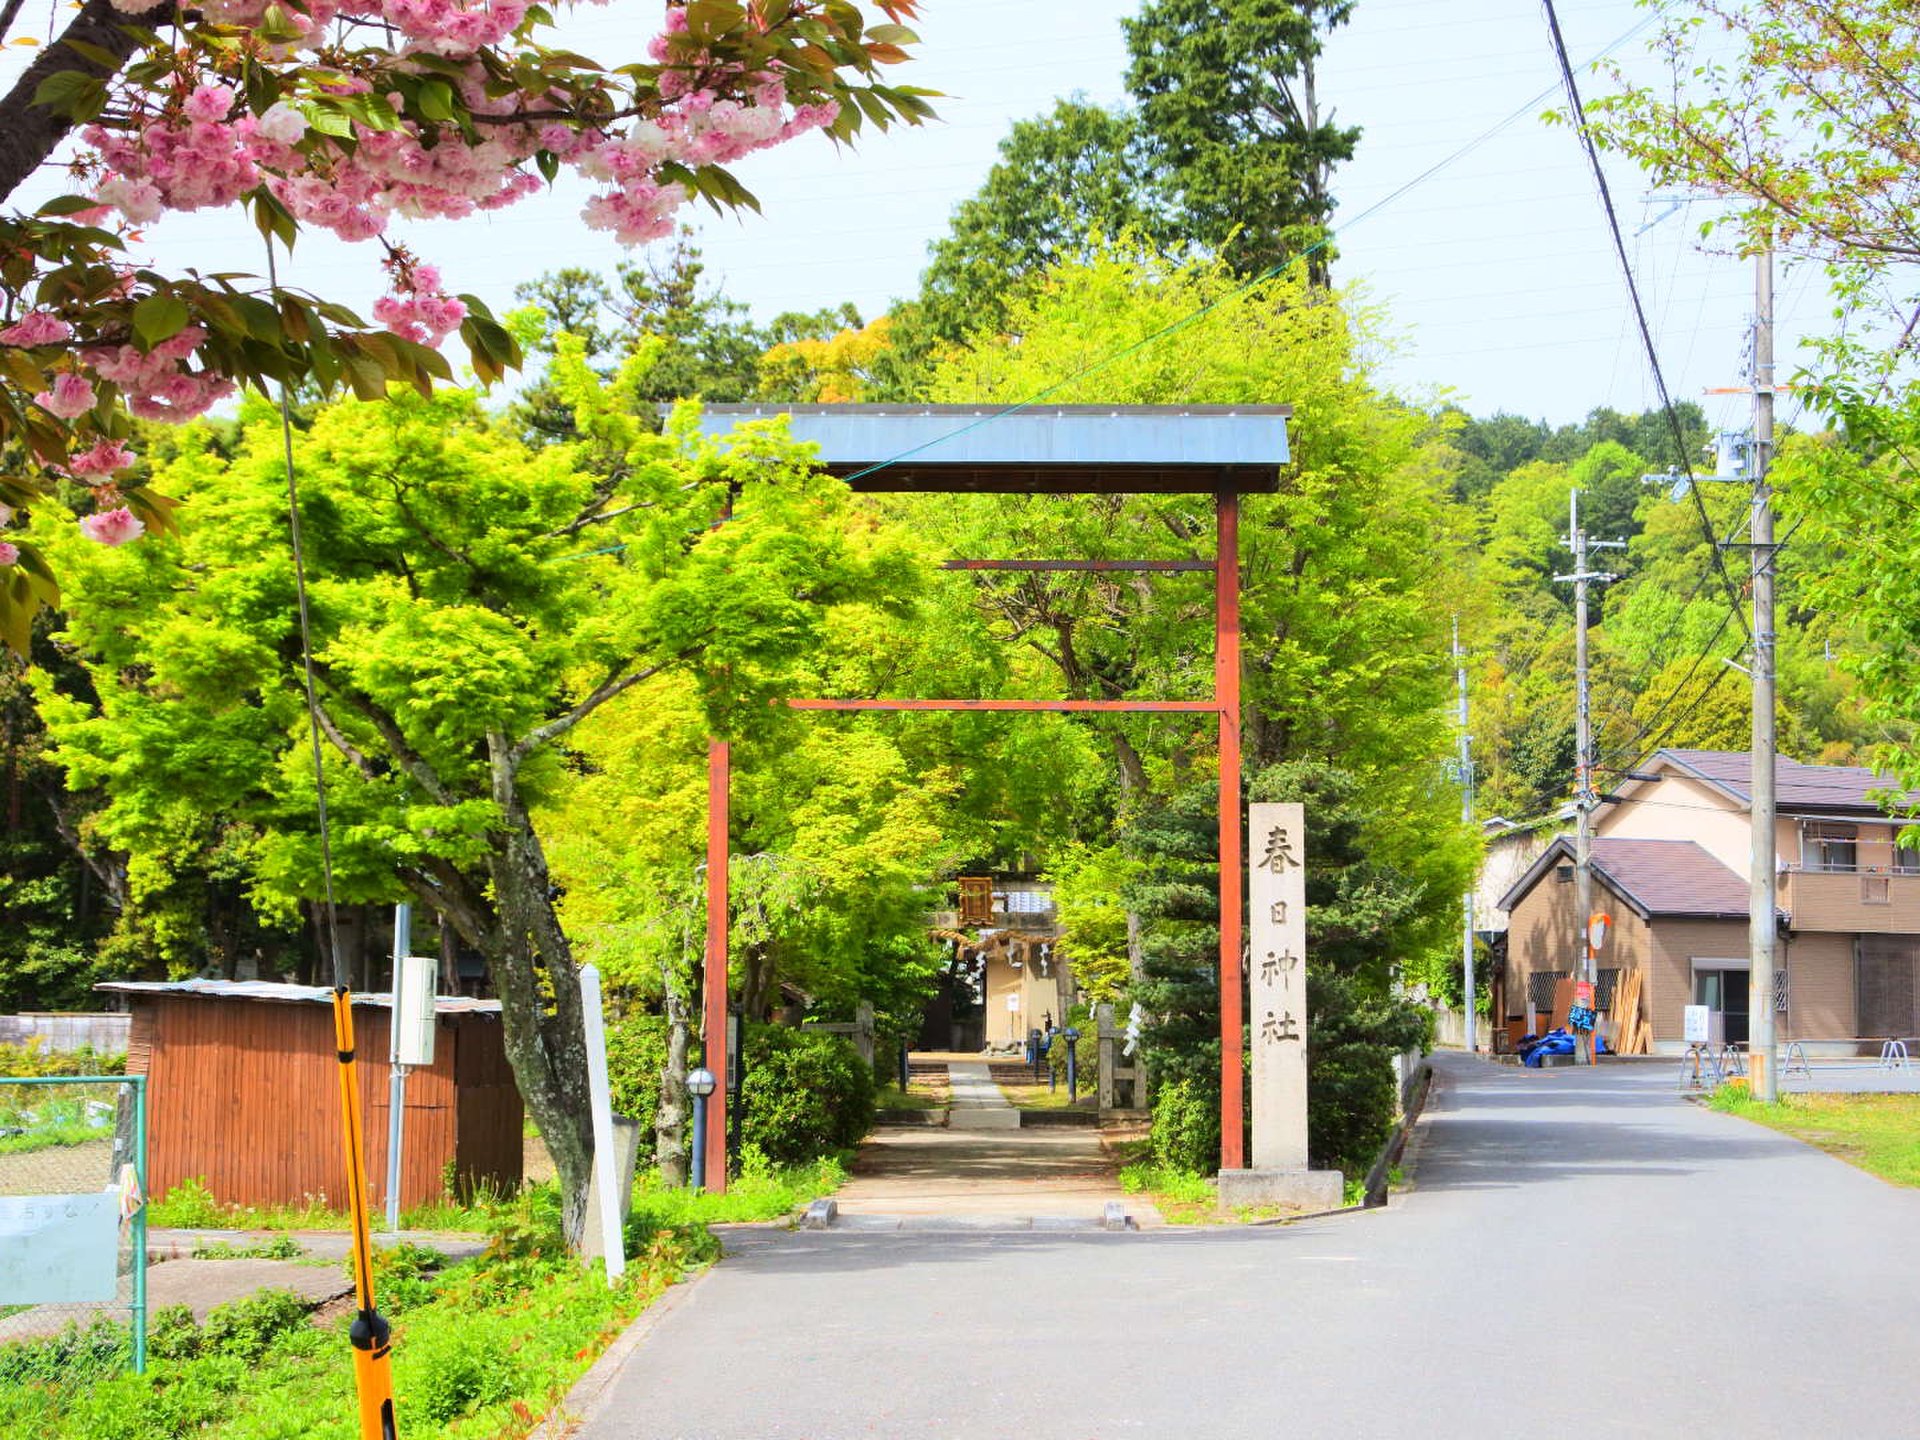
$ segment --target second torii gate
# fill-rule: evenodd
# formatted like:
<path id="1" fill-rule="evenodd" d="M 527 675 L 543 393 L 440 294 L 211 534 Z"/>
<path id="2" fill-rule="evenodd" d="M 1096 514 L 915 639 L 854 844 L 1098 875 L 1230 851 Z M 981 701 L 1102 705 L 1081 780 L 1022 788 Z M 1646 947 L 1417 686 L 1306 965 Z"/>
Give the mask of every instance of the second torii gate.
<path id="1" fill-rule="evenodd" d="M 1215 592 L 1215 679 L 1213 696 L 1197 700 L 793 699 L 794 709 L 825 711 L 1021 711 L 1215 714 L 1218 728 L 1221 1065 L 1221 1169 L 1245 1167 L 1242 1008 L 1244 907 L 1241 826 L 1241 668 L 1239 516 L 1241 494 L 1276 490 L 1279 468 L 1288 462 L 1287 406 L 1068 406 L 1012 409 L 986 406 L 725 405 L 705 409 L 702 432 L 722 436 L 743 423 L 788 415 L 794 438 L 818 446 L 820 466 L 862 492 L 1053 494 L 1187 493 L 1215 496 L 1216 545 L 1213 559 L 954 559 L 945 568 L 980 571 L 1073 572 L 1212 572 Z M 706 1066 L 719 1078 L 705 1129 L 707 1185 L 726 1188 L 730 746 L 717 737 L 709 743 L 707 906 L 703 1007 Z"/>

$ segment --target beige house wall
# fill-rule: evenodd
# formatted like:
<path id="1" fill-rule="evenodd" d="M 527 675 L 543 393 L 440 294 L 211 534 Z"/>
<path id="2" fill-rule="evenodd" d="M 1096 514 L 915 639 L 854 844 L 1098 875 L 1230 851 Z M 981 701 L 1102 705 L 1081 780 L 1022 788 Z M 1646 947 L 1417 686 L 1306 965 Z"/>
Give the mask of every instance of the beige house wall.
<path id="1" fill-rule="evenodd" d="M 1598 836 L 1639 839 L 1693 841 L 1739 875 L 1749 872 L 1752 830 L 1747 815 L 1722 793 L 1690 777 L 1664 772 L 1659 780 L 1636 785 L 1621 802 L 1602 807 L 1595 822 Z"/>
<path id="2" fill-rule="evenodd" d="M 1838 1039 L 1852 1037 L 1857 1031 L 1858 1017 L 1854 936 L 1847 934 L 1795 932 L 1787 944 L 1789 1023 L 1785 1039 Z"/>
<path id="3" fill-rule="evenodd" d="M 1560 882 L 1550 870 L 1518 904 L 1509 917 L 1507 1009 L 1511 1018 L 1524 1018 L 1530 974 L 1544 971 L 1571 971 L 1577 969 L 1580 951 L 1580 927 L 1575 905 L 1576 885 Z M 1594 905 L 1614 921 L 1606 946 L 1596 960 L 1596 968 L 1639 968 L 1643 974 L 1642 1013 L 1648 1013 L 1647 983 L 1652 939 L 1647 923 L 1596 873 L 1594 887 Z"/>
<path id="4" fill-rule="evenodd" d="M 1651 1023 L 1655 1044 L 1684 1045 L 1684 1009 L 1693 999 L 1693 961 L 1721 960 L 1738 961 L 1749 955 L 1749 928 L 1746 920 L 1661 919 L 1653 927 L 1650 1005 L 1646 1012 Z"/>
<path id="5" fill-rule="evenodd" d="M 1795 929 L 1813 932 L 1847 931 L 1856 933 L 1909 934 L 1920 932 L 1920 875 L 1890 875 L 1865 843 L 1861 843 L 1859 863 L 1863 868 L 1879 864 L 1878 873 L 1829 873 L 1813 871 L 1790 871 L 1779 876 L 1778 904 L 1791 914 Z M 1891 847 L 1881 846 L 1879 854 L 1890 857 Z"/>

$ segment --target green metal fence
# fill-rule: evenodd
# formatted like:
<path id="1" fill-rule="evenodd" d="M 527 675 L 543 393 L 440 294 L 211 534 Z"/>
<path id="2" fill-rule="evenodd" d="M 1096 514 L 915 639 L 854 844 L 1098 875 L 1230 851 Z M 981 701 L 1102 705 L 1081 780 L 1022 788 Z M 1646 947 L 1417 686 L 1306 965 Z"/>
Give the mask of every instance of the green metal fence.
<path id="1" fill-rule="evenodd" d="M 144 1371 L 146 1363 L 146 1219 L 147 1141 L 146 1076 L 0 1077 L 0 1387 L 38 1387 L 57 1410 L 72 1392 L 124 1370 Z"/>

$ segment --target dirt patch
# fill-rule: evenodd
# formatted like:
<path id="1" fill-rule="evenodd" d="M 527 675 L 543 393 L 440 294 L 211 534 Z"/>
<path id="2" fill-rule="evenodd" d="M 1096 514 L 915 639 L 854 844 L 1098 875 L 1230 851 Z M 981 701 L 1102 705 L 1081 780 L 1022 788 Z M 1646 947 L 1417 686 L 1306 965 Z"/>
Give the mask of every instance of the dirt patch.
<path id="1" fill-rule="evenodd" d="M 0 1155 L 0 1195 L 84 1193 L 103 1190 L 112 1180 L 112 1143 L 109 1138 L 71 1146 L 57 1146 L 22 1153 Z"/>

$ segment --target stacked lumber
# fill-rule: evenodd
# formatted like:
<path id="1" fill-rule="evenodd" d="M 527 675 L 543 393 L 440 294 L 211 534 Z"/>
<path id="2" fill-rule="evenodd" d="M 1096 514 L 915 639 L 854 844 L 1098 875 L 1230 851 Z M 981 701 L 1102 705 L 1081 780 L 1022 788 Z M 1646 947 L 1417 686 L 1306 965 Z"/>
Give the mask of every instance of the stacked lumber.
<path id="1" fill-rule="evenodd" d="M 1651 1034 L 1650 1022 L 1641 1017 L 1639 1003 L 1642 990 L 1641 974 L 1637 968 L 1630 967 L 1623 970 L 1616 982 L 1610 1015 L 1614 1029 L 1610 1042 L 1617 1053 L 1624 1056 L 1650 1054 Z"/>

